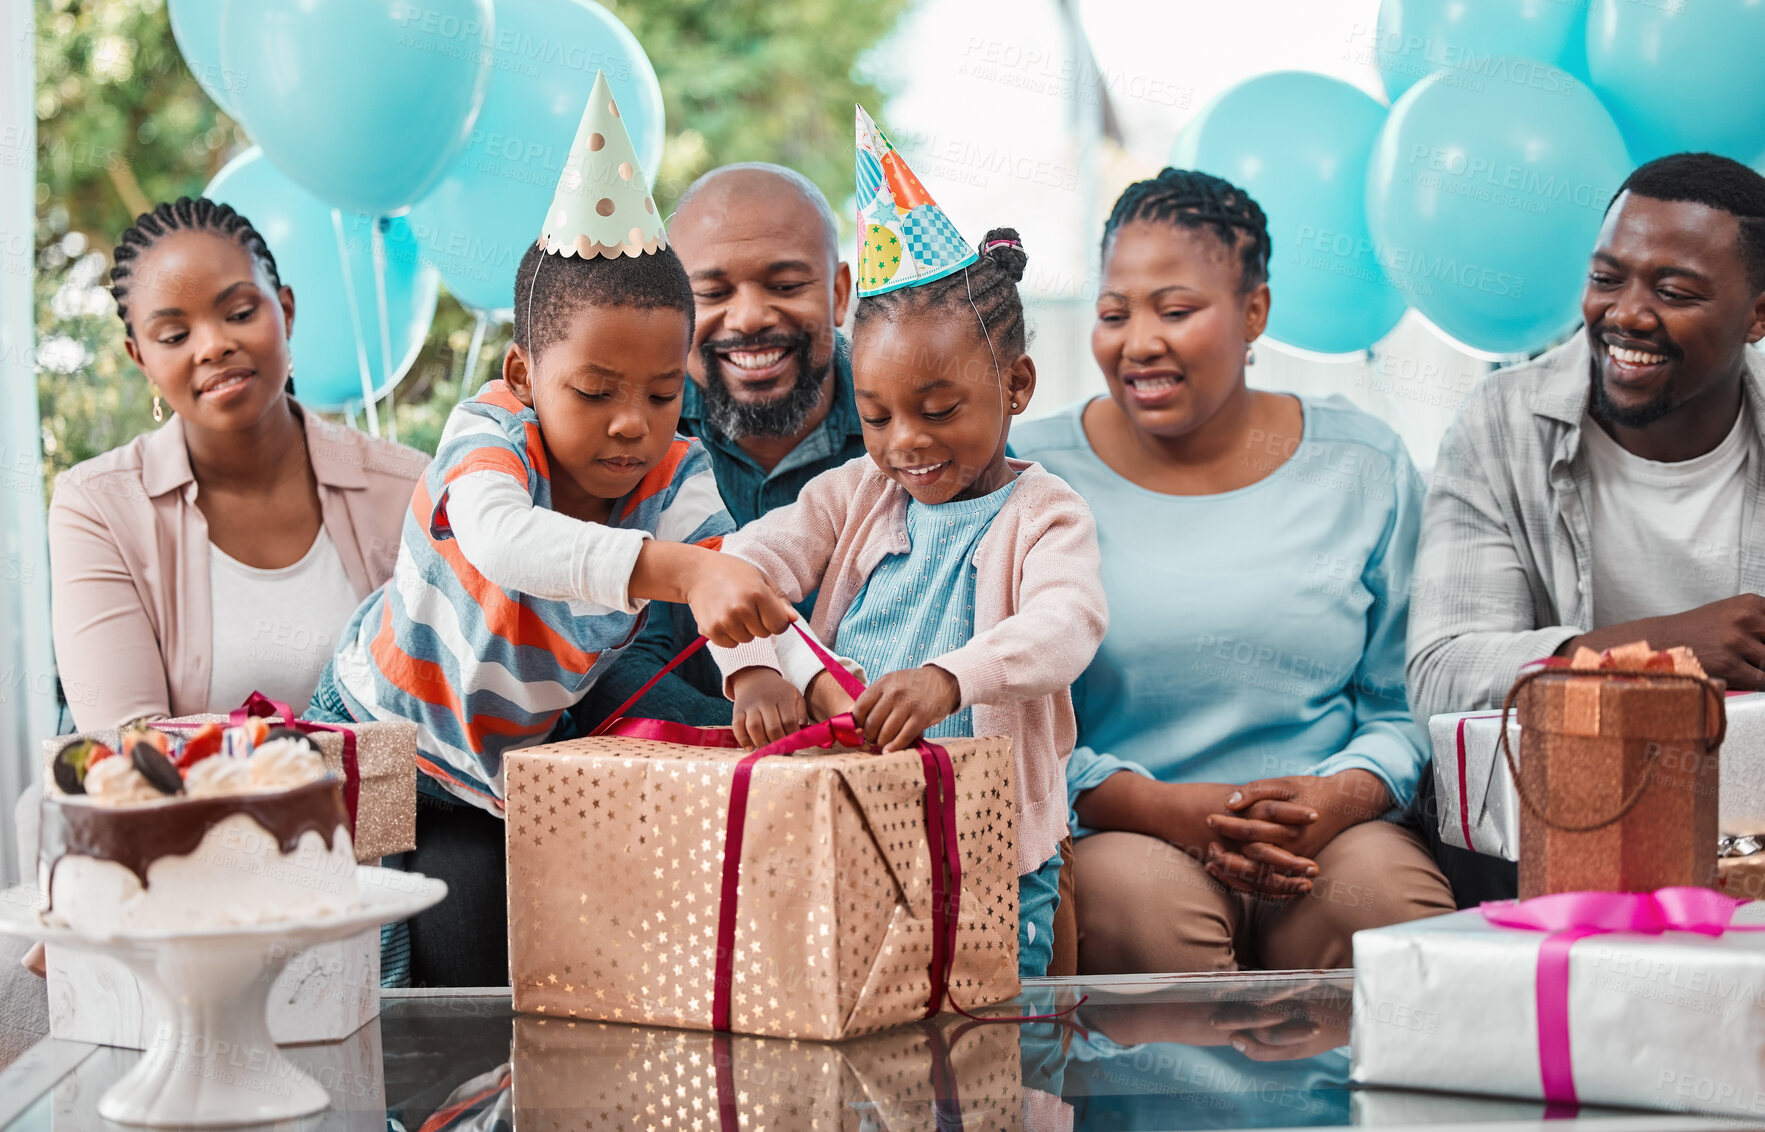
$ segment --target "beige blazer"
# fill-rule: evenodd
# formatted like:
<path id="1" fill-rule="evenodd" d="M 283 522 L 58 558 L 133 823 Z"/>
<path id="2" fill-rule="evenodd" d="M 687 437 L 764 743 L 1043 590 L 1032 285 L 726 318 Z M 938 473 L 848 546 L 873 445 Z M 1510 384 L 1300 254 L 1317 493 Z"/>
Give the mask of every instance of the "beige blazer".
<path id="1" fill-rule="evenodd" d="M 59 475 L 48 514 L 54 642 L 58 668 L 76 725 L 82 730 L 114 726 L 131 718 L 224 711 L 239 705 L 209 704 L 212 631 L 208 532 L 189 461 L 181 420 L 176 415 L 160 428 Z M 396 560 L 403 518 L 429 458 L 418 451 L 303 413 L 307 444 L 319 491 L 323 523 L 360 600 L 390 578 Z"/>

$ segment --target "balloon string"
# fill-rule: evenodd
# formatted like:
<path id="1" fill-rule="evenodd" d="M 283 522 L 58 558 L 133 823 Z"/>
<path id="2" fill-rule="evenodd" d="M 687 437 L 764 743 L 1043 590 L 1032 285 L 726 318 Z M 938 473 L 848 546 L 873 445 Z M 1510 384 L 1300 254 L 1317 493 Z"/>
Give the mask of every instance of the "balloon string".
<path id="1" fill-rule="evenodd" d="M 392 381 L 393 371 L 386 278 L 386 256 L 383 220 L 374 220 L 372 224 L 371 244 L 375 274 L 376 295 L 381 347 L 382 375 L 388 380 L 389 388 L 387 395 L 386 438 L 396 441 L 397 433 L 395 410 L 396 383 Z"/>
<path id="2" fill-rule="evenodd" d="M 346 298 L 349 308 L 363 393 L 363 401 L 370 435 L 380 436 L 380 429 L 377 408 L 373 393 L 373 381 L 349 258 L 341 211 L 334 208 L 331 212 L 334 232 L 338 250 Z"/>
<path id="3" fill-rule="evenodd" d="M 478 384 L 479 355 L 485 338 L 490 318 L 488 312 L 478 309 L 475 313 L 475 322 L 469 346 L 464 356 L 458 379 L 460 386 L 459 401 L 463 403 L 471 398 Z"/>

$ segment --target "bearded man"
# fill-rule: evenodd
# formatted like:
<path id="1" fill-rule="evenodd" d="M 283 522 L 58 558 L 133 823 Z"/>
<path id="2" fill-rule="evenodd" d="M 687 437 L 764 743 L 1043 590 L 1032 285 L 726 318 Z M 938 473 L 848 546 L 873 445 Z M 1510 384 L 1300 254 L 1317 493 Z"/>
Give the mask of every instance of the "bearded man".
<path id="1" fill-rule="evenodd" d="M 695 295 L 695 333 L 678 430 L 705 443 L 725 506 L 739 526 L 792 501 L 812 477 L 866 453 L 854 398 L 849 343 L 837 328 L 846 317 L 851 291 L 851 268 L 840 259 L 836 218 L 824 195 L 807 177 L 787 168 L 762 162 L 726 165 L 701 176 L 682 196 L 666 230 L 686 269 Z M 653 604 L 641 635 L 600 681 L 577 717 L 587 725 L 597 721 L 621 704 L 697 634 L 686 607 Z M 732 710 L 715 667 L 702 652 L 667 676 L 632 709 L 632 714 L 698 725 L 728 725 Z M 800 608 L 807 617 L 813 594 Z"/>

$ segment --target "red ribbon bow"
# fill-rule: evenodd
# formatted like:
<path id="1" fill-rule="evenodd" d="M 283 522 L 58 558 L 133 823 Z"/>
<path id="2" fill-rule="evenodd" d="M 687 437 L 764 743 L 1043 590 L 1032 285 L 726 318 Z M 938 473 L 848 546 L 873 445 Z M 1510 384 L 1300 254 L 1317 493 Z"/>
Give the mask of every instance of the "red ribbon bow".
<path id="1" fill-rule="evenodd" d="M 349 727 L 299 719 L 288 705 L 272 699 L 254 690 L 241 706 L 229 714 L 229 726 L 242 726 L 249 718 L 260 717 L 305 734 L 333 732 L 342 734 L 343 795 L 349 820 L 352 842 L 355 836 L 360 787 L 360 773 L 355 733 Z M 194 730 L 207 725 L 185 721 L 155 721 L 150 725 L 159 730 Z"/>

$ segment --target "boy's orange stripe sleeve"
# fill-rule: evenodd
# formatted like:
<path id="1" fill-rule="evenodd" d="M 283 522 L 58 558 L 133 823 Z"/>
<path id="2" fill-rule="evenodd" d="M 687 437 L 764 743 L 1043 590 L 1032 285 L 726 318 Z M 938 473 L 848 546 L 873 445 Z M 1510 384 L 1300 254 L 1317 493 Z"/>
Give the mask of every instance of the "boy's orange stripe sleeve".
<path id="1" fill-rule="evenodd" d="M 551 653 L 562 666 L 577 672 L 587 672 L 599 655 L 581 650 L 553 630 L 532 610 L 509 597 L 505 591 L 489 582 L 467 561 L 455 540 L 439 540 L 430 538 L 431 545 L 449 566 L 466 594 L 480 606 L 487 629 L 515 645 L 538 647 Z M 427 496 L 427 485 L 419 483 L 414 494 L 424 502 L 419 514 L 428 514 L 431 509 Z M 467 720 L 461 717 L 462 727 L 467 726 Z"/>
<path id="2" fill-rule="evenodd" d="M 470 451 L 456 464 L 447 470 L 443 482 L 450 484 L 460 477 L 482 471 L 497 471 L 508 475 L 526 488 L 528 481 L 527 469 L 515 453 L 507 449 L 488 446 Z"/>

